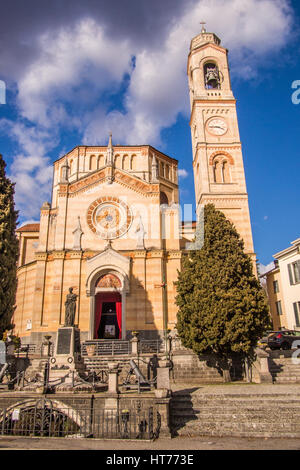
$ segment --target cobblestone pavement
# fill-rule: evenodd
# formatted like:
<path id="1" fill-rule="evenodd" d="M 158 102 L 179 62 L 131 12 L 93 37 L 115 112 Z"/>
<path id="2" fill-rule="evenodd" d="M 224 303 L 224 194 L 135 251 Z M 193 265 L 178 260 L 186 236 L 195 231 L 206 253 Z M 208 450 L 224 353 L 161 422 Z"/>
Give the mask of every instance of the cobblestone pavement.
<path id="1" fill-rule="evenodd" d="M 180 437 L 172 439 L 167 439 L 161 438 L 153 442 L 149 442 L 117 440 L 113 441 L 92 439 L 75 439 L 53 438 L 42 438 L 0 437 L 0 450 L 99 450 L 120 450 L 133 451 L 146 450 L 150 451 L 165 450 L 169 450 L 173 452 L 181 450 L 266 450 L 300 450 L 300 439 L 250 439 L 245 438 L 241 439 L 235 438 L 211 438 L 207 437 L 191 438 L 186 438 Z"/>

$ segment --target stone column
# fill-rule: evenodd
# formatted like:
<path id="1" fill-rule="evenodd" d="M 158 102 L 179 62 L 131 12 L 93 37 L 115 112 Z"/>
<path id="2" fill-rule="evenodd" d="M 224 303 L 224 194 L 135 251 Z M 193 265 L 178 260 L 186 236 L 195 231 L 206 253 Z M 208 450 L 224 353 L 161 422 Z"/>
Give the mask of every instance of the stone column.
<path id="1" fill-rule="evenodd" d="M 133 336 L 134 336 L 131 341 L 132 347 L 132 356 L 138 356 L 139 349 L 139 345 L 138 332 L 132 332 Z"/>
<path id="2" fill-rule="evenodd" d="M 110 363 L 112 364 L 109 364 L 108 378 L 108 393 L 117 394 L 119 393 L 118 380 L 118 376 L 119 372 L 118 370 L 119 364 L 114 363 Z"/>
<path id="3" fill-rule="evenodd" d="M 159 414 L 160 418 L 161 424 L 159 435 L 159 437 L 164 437 L 171 438 L 170 423 L 170 398 L 157 398 L 155 401 L 156 409 Z"/>
<path id="4" fill-rule="evenodd" d="M 157 388 L 156 392 L 160 392 L 162 396 L 166 393 L 165 397 L 166 395 L 167 397 L 170 390 L 170 388 L 169 367 L 167 367 L 168 361 L 159 361 L 159 366 L 157 369 Z"/>

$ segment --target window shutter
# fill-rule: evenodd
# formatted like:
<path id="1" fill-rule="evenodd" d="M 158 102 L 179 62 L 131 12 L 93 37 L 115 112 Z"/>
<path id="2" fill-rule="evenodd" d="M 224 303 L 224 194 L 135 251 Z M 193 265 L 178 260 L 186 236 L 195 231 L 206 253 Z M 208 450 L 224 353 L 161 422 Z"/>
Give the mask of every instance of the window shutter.
<path id="1" fill-rule="evenodd" d="M 293 303 L 295 318 L 296 326 L 299 327 L 300 325 L 299 318 L 298 303 L 296 302 L 294 303 Z"/>
<path id="2" fill-rule="evenodd" d="M 288 266 L 289 277 L 290 281 L 290 285 L 293 285 L 294 283 L 292 270 L 292 266 L 290 263 Z"/>
<path id="3" fill-rule="evenodd" d="M 282 315 L 282 310 L 281 301 L 277 301 L 276 304 L 277 313 L 278 315 Z"/>
<path id="4" fill-rule="evenodd" d="M 295 283 L 299 283 L 300 281 L 300 260 L 296 261 L 294 264 L 295 279 Z"/>

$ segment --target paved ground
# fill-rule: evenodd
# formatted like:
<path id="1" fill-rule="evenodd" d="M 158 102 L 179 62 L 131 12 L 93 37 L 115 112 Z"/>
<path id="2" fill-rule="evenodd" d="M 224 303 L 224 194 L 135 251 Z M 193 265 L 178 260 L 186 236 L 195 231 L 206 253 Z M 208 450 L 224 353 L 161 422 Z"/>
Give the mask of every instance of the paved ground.
<path id="1" fill-rule="evenodd" d="M 120 450 L 133 451 L 146 450 L 150 451 L 165 450 L 170 450 L 173 452 L 181 450 L 266 450 L 300 450 L 300 439 L 267 439 L 210 438 L 206 437 L 192 438 L 181 438 L 167 439 L 161 438 L 153 442 L 143 442 L 119 440 L 114 441 L 90 439 L 34 438 L 0 437 L 0 450 L 106 450 Z"/>

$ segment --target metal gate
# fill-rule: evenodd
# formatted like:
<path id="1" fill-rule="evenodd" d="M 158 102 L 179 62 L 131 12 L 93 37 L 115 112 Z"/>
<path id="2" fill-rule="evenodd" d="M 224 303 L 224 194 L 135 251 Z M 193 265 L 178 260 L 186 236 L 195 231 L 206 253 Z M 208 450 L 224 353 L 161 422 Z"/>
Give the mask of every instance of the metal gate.
<path id="1" fill-rule="evenodd" d="M 8 409 L 3 409 L 0 415 L 0 435 L 6 435 L 40 437 L 81 437 L 115 439 L 137 439 L 152 440 L 158 438 L 161 422 L 159 412 L 154 412 L 153 407 L 140 411 L 124 409 L 121 411 L 113 410 L 93 409 L 93 407 L 88 407 L 84 408 L 80 407 L 75 408 L 58 406 L 55 402 L 49 399 L 44 398 L 32 403 L 25 403 L 17 405 Z"/>

